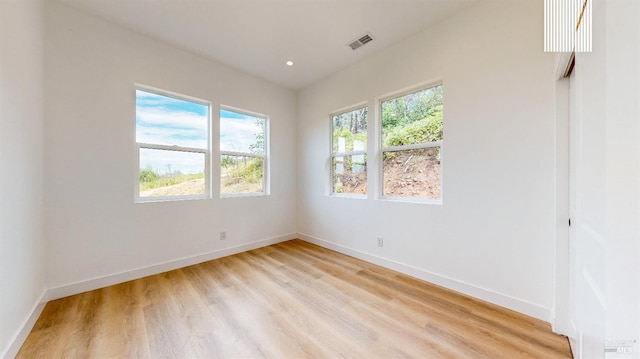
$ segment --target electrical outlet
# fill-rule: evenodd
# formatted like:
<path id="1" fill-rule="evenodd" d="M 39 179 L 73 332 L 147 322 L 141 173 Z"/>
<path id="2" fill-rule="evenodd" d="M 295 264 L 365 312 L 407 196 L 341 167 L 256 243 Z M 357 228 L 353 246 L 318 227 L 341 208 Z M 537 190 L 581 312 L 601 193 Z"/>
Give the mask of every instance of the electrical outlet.
<path id="1" fill-rule="evenodd" d="M 383 239 L 382 237 L 378 237 L 377 239 L 377 243 L 378 247 L 383 247 Z"/>
<path id="2" fill-rule="evenodd" d="M 226 240 L 226 233 L 227 232 L 224 231 L 220 232 L 220 240 Z"/>

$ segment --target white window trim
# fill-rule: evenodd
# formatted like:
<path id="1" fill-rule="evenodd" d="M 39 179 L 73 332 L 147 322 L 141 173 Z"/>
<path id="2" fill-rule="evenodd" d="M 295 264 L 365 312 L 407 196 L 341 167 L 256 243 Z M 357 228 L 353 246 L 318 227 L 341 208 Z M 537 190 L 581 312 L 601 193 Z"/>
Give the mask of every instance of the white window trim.
<path id="1" fill-rule="evenodd" d="M 384 153 L 429 148 L 436 147 L 440 147 L 440 161 L 444 164 L 444 147 L 443 140 L 398 146 L 381 147 L 383 143 L 382 124 L 382 103 L 386 101 L 431 88 L 439 86 L 444 86 L 442 80 L 437 80 L 422 83 L 397 91 L 390 93 L 376 99 L 377 102 L 376 111 L 377 140 L 379 149 L 377 161 L 377 171 L 378 178 L 377 199 L 383 201 L 443 205 L 444 191 L 443 181 L 444 175 L 443 166 L 440 167 L 440 199 L 435 199 L 404 197 L 388 196 L 384 195 Z"/>
<path id="2" fill-rule="evenodd" d="M 206 132 L 208 137 L 207 144 L 207 148 L 196 148 L 145 143 L 135 142 L 136 159 L 135 163 L 136 167 L 134 171 L 135 176 L 134 197 L 134 203 L 147 203 L 192 200 L 211 199 L 211 163 L 210 159 L 212 135 L 211 134 L 211 117 L 212 107 L 211 102 L 197 98 L 136 83 L 134 86 L 134 100 L 136 90 L 152 93 L 158 95 L 199 104 L 207 107 L 208 111 Z M 200 153 L 204 154 L 204 158 L 205 164 L 204 168 L 205 184 L 205 193 L 200 195 L 159 196 L 145 197 L 140 196 L 140 149 L 145 149 L 164 150 L 178 152 Z M 134 132 L 136 130 L 134 120 Z"/>
<path id="3" fill-rule="evenodd" d="M 222 191 L 221 168 L 218 172 L 218 178 L 220 182 L 219 190 L 220 190 L 220 199 L 229 198 L 251 197 L 270 196 L 270 160 L 270 117 L 266 115 L 225 105 L 220 105 L 220 110 L 225 110 L 263 119 L 265 123 L 264 126 L 264 154 L 257 154 L 249 152 L 233 151 L 227 151 L 219 150 L 219 161 L 223 155 L 259 158 L 263 158 L 263 167 L 262 192 L 231 193 L 223 193 Z M 218 117 L 218 126 L 220 123 L 220 117 Z M 219 130 L 218 135 L 218 139 L 221 133 Z M 218 116 L 220 116 L 220 111 L 218 111 Z"/>
<path id="4" fill-rule="evenodd" d="M 329 162 L 329 173 L 328 196 L 344 198 L 367 199 L 369 190 L 368 181 L 367 182 L 367 194 L 347 193 L 336 193 L 334 190 L 334 181 L 333 183 L 334 173 L 333 162 L 335 157 L 351 156 L 358 155 L 364 155 L 366 158 L 365 163 L 367 170 L 367 180 L 369 177 L 369 155 L 368 150 L 370 142 L 368 136 L 370 124 L 368 103 L 366 101 L 332 112 L 329 116 L 329 147 L 330 151 Z M 333 117 L 356 110 L 362 109 L 363 108 L 367 108 L 367 144 L 365 150 L 342 152 L 333 153 Z"/>

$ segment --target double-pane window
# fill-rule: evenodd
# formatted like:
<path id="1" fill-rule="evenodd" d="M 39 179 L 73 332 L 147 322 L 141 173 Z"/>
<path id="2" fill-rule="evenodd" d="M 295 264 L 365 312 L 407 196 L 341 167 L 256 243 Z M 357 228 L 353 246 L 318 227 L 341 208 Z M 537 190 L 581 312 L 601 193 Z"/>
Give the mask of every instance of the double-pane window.
<path id="1" fill-rule="evenodd" d="M 138 202 L 165 200 L 210 198 L 209 158 L 210 104 L 205 101 L 153 89 L 138 87 L 136 91 L 136 144 L 138 152 L 138 171 L 136 191 L 136 198 Z"/>
<path id="2" fill-rule="evenodd" d="M 441 200 L 441 168 L 443 136 L 443 91 L 442 84 L 382 101 L 380 109 L 381 117 L 382 177 L 382 193 L 385 198 L 408 198 L 432 200 Z"/>
<path id="3" fill-rule="evenodd" d="M 221 196 L 254 195 L 267 194 L 267 162 L 268 118 L 265 116 L 253 114 L 233 109 L 223 108 L 220 112 L 220 143 L 221 165 Z"/>

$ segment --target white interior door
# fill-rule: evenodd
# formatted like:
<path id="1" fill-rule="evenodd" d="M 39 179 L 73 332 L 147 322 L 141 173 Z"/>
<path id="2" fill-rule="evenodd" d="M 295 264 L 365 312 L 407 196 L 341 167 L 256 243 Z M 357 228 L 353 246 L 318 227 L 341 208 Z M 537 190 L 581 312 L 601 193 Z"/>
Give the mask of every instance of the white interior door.
<path id="1" fill-rule="evenodd" d="M 597 121 L 596 115 L 583 113 L 582 104 L 591 99 L 583 98 L 581 90 L 580 64 L 576 64 L 569 80 L 569 143 L 569 202 L 570 228 L 569 232 L 570 290 L 570 319 L 575 337 L 570 339 L 575 358 L 593 359 L 605 357 L 604 345 L 606 312 L 605 299 L 605 268 L 606 246 L 603 234 L 604 224 L 604 199 L 600 194 L 599 190 L 604 180 L 604 146 L 595 139 L 602 138 L 597 132 L 604 128 Z"/>

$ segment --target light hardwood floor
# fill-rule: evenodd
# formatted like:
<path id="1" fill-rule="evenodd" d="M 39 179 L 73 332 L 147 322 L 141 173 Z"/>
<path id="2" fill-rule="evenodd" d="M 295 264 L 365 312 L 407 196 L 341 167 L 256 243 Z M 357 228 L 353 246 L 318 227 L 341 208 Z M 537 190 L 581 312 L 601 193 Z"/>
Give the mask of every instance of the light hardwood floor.
<path id="1" fill-rule="evenodd" d="M 549 324 L 338 253 L 296 239 L 264 248 L 52 301 L 48 303 L 20 351 L 17 358 L 428 358 L 571 358 L 567 338 L 552 333 Z"/>

